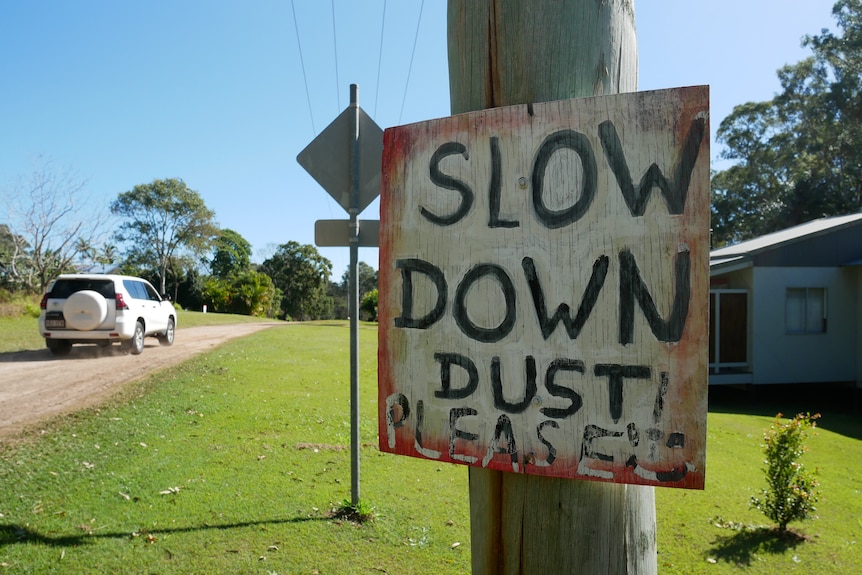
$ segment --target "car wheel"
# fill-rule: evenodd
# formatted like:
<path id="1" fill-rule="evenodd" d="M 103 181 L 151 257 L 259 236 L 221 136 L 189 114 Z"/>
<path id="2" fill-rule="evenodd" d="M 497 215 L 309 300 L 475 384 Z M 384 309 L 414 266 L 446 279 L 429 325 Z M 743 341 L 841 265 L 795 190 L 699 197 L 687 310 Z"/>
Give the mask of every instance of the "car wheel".
<path id="1" fill-rule="evenodd" d="M 166 329 L 164 333 L 158 336 L 159 343 L 163 346 L 169 346 L 173 344 L 175 332 L 175 323 L 173 318 L 169 318 L 168 323 Z"/>
<path id="2" fill-rule="evenodd" d="M 145 338 L 144 326 L 141 321 L 136 321 L 135 328 L 132 338 L 121 345 L 125 351 L 135 355 L 142 353 L 144 346 L 144 336 Z"/>
<path id="3" fill-rule="evenodd" d="M 52 354 L 56 356 L 61 356 L 68 355 L 71 349 L 72 345 L 69 341 L 65 340 L 60 340 L 46 339 L 46 345 Z"/>
<path id="4" fill-rule="evenodd" d="M 66 327 L 81 331 L 90 331 L 97 328 L 107 318 L 107 304 L 105 298 L 97 292 L 92 290 L 84 290 L 73 293 L 68 297 L 63 305 L 63 312 L 66 322 Z"/>

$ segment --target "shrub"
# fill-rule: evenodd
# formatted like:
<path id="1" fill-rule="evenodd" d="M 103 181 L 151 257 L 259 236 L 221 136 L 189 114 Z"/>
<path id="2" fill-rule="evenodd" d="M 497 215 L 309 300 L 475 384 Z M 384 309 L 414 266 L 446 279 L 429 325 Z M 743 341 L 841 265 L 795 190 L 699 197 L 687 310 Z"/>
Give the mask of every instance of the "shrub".
<path id="1" fill-rule="evenodd" d="M 360 304 L 360 311 L 364 313 L 368 320 L 374 322 L 378 321 L 378 289 L 373 289 L 365 294 Z"/>
<path id="2" fill-rule="evenodd" d="M 41 311 L 40 305 L 32 302 L 26 302 L 24 305 L 24 314 L 30 317 L 35 318 L 39 318 Z"/>
<path id="3" fill-rule="evenodd" d="M 804 443 L 808 431 L 816 426 L 816 420 L 820 415 L 799 414 L 791 420 L 782 423 L 780 412 L 774 422 L 764 434 L 763 452 L 766 456 L 764 473 L 767 480 L 767 488 L 761 490 L 761 497 L 752 496 L 751 505 L 765 514 L 768 518 L 776 523 L 780 531 L 786 531 L 789 522 L 806 519 L 816 510 L 815 505 L 819 499 L 816 490 L 819 484 L 814 477 L 814 473 L 808 472 L 798 460 L 807 450 Z"/>

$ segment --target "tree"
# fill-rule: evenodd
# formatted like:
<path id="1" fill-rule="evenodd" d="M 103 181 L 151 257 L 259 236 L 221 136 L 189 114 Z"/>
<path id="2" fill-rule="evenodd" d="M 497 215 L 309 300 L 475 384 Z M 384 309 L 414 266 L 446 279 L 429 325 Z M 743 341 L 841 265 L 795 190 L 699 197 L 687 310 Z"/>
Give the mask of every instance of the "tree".
<path id="1" fill-rule="evenodd" d="M 359 290 L 358 291 L 360 299 L 366 294 L 372 290 L 377 289 L 378 283 L 378 272 L 371 266 L 365 262 L 359 261 L 357 265 Z M 346 292 L 349 286 L 350 268 L 349 266 L 342 276 L 342 284 Z"/>
<path id="2" fill-rule="evenodd" d="M 28 251 L 29 245 L 23 237 L 14 233 L 7 224 L 0 224 L 0 287 L 15 291 L 23 287 L 20 280 L 22 273 L 21 269 L 29 269 L 30 265 Z"/>
<path id="3" fill-rule="evenodd" d="M 715 173 L 712 179 L 712 223 L 714 246 L 733 243 L 821 217 L 856 212 L 862 208 L 862 0 L 839 0 L 832 10 L 843 36 L 824 30 L 817 36 L 805 36 L 802 44 L 812 49 L 812 56 L 778 71 L 782 91 L 771 101 L 738 105 L 719 127 L 718 140 L 726 145 L 721 158 L 735 162 L 728 169 Z"/>
<path id="4" fill-rule="evenodd" d="M 369 291 L 362 297 L 360 305 L 360 311 L 364 313 L 369 321 L 378 321 L 378 306 L 379 294 L 376 288 Z"/>
<path id="5" fill-rule="evenodd" d="M 279 246 L 273 255 L 261 264 L 259 271 L 271 277 L 274 284 L 284 293 L 281 302 L 281 316 L 288 319 L 303 320 L 317 319 L 329 317 L 332 311 L 332 299 L 327 294 L 327 284 L 332 268 L 331 262 L 320 254 L 314 246 L 291 241 Z"/>
<path id="6" fill-rule="evenodd" d="M 751 497 L 751 505 L 777 524 L 779 531 L 786 531 L 789 522 L 803 520 L 816 510 L 815 506 L 819 498 L 816 490 L 818 483 L 813 474 L 807 471 L 799 460 L 806 451 L 805 440 L 809 430 L 815 428 L 819 414 L 812 415 L 800 414 L 786 422 L 781 422 L 781 414 L 777 415 L 775 421 L 764 435 L 763 451 L 766 456 L 766 467 L 764 471 L 768 487 L 761 490 L 761 497 Z"/>
<path id="7" fill-rule="evenodd" d="M 350 267 L 348 267 L 343 274 L 339 283 L 332 282 L 328 285 L 327 294 L 333 298 L 333 317 L 340 319 L 347 319 L 349 315 L 348 306 Z M 378 281 L 378 272 L 365 262 L 359 261 L 357 267 L 358 273 L 359 295 L 360 303 L 370 291 L 377 289 Z"/>
<path id="8" fill-rule="evenodd" d="M 210 263 L 211 275 L 221 278 L 226 278 L 233 274 L 237 274 L 250 268 L 251 264 L 252 246 L 247 240 L 238 233 L 230 229 L 222 229 L 214 243 L 214 254 Z"/>
<path id="9" fill-rule="evenodd" d="M 150 183 L 136 186 L 132 190 L 120 194 L 111 206 L 111 212 L 125 219 L 115 236 L 118 241 L 126 243 L 128 258 L 140 262 L 150 262 L 157 271 L 161 294 L 166 292 L 166 278 L 171 259 L 185 254 L 200 257 L 209 249 L 218 230 L 214 220 L 214 212 L 207 208 L 199 193 L 188 188 L 182 179 L 156 180 Z"/>
<path id="10" fill-rule="evenodd" d="M 229 229 L 223 229 L 213 244 L 214 252 L 210 265 L 212 276 L 205 280 L 202 296 L 212 304 L 212 308 L 217 311 L 268 317 L 273 317 L 278 313 L 282 295 L 269 276 L 253 269 L 251 262 L 252 247 L 250 243 L 237 232 Z"/>
<path id="11" fill-rule="evenodd" d="M 90 247 L 104 232 L 106 213 L 91 205 L 90 198 L 84 193 L 86 182 L 69 168 L 57 170 L 51 161 L 40 157 L 36 160 L 33 171 L 27 178 L 22 178 L 3 194 L 6 200 L 7 228 L 15 248 L 5 256 L 11 259 L 3 264 L 8 281 L 18 289 L 43 291 L 58 274 L 73 270 L 72 263 L 79 254 L 79 247 Z"/>

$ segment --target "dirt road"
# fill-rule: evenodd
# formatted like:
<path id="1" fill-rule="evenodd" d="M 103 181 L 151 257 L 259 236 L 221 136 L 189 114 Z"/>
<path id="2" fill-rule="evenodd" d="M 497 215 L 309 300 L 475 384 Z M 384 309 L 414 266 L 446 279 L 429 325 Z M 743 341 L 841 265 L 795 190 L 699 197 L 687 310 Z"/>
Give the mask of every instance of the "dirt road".
<path id="1" fill-rule="evenodd" d="M 147 338 L 143 353 L 136 356 L 123 354 L 116 345 L 107 350 L 94 346 L 75 346 L 67 357 L 55 358 L 47 349 L 0 354 L 0 437 L 16 433 L 25 427 L 48 417 L 96 404 L 115 391 L 124 383 L 141 377 L 152 371 L 178 363 L 236 337 L 247 335 L 278 324 L 261 323 L 187 328 L 177 330 L 174 345 L 170 347 L 161 347 L 155 338 Z"/>

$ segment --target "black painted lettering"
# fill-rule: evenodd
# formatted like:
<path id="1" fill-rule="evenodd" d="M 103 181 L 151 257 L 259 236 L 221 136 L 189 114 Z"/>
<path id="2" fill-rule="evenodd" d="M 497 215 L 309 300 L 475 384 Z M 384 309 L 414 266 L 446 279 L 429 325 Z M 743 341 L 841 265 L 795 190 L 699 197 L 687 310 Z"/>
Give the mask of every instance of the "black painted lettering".
<path id="1" fill-rule="evenodd" d="M 685 478 L 689 469 L 684 464 L 683 466 L 675 467 L 667 471 L 658 471 L 655 473 L 657 481 L 666 482 L 678 482 Z"/>
<path id="2" fill-rule="evenodd" d="M 491 364 L 491 381 L 495 408 L 506 413 L 516 414 L 525 411 L 536 394 L 537 390 L 536 376 L 537 374 L 535 358 L 528 355 L 525 359 L 525 386 L 524 395 L 520 402 L 516 403 L 511 403 L 504 398 L 503 391 L 500 360 L 500 357 L 493 357 Z"/>
<path id="3" fill-rule="evenodd" d="M 571 318 L 569 305 L 565 303 L 560 304 L 552 317 L 548 316 L 545 296 L 532 258 L 526 257 L 522 259 L 522 267 L 531 292 L 537 317 L 543 337 L 547 340 L 561 320 L 568 335 L 572 340 L 576 339 L 591 313 L 595 305 L 607 275 L 609 264 L 609 257 L 602 255 L 594 263 L 591 276 L 574 319 Z"/>
<path id="4" fill-rule="evenodd" d="M 627 426 L 627 431 L 629 442 L 632 447 L 636 447 L 639 445 L 640 437 L 639 431 L 635 423 L 629 423 Z"/>
<path id="5" fill-rule="evenodd" d="M 457 288 L 453 305 L 453 316 L 457 325 L 465 335 L 477 341 L 491 343 L 499 341 L 508 335 L 514 327 L 516 318 L 516 296 L 514 284 L 511 279 L 503 268 L 494 264 L 480 264 L 475 266 L 467 272 Z M 489 328 L 478 326 L 469 318 L 466 306 L 466 296 L 473 284 L 484 276 L 489 276 L 495 279 L 501 290 L 505 300 L 506 313 L 504 318 L 498 326 Z"/>
<path id="6" fill-rule="evenodd" d="M 660 372 L 660 381 L 656 396 L 653 413 L 653 422 L 657 424 L 661 419 L 664 406 L 664 396 L 666 395 L 669 385 L 669 376 L 668 372 Z"/>
<path id="7" fill-rule="evenodd" d="M 415 437 L 414 445 L 417 452 L 427 457 L 434 459 L 438 459 L 441 452 L 424 447 L 422 442 L 424 429 L 424 401 L 419 399 L 416 403 L 416 422 L 414 438 Z"/>
<path id="8" fill-rule="evenodd" d="M 386 415 L 387 431 L 388 435 L 387 439 L 390 450 L 395 447 L 395 430 L 404 426 L 410 415 L 409 401 L 405 395 L 401 393 L 396 393 L 389 395 L 386 399 Z M 400 418 L 396 412 L 396 405 L 400 407 Z"/>
<path id="9" fill-rule="evenodd" d="M 396 260 L 396 268 L 401 270 L 402 288 L 402 297 L 401 305 L 402 315 L 394 319 L 394 326 L 402 328 L 426 329 L 442 318 L 447 302 L 447 285 L 443 272 L 431 263 L 416 258 Z M 437 298 L 434 308 L 424 316 L 420 318 L 413 318 L 414 301 L 413 296 L 413 272 L 421 273 L 430 279 L 437 291 Z"/>
<path id="10" fill-rule="evenodd" d="M 670 434 L 667 441 L 666 446 L 670 448 L 684 448 L 685 442 L 685 435 L 679 432 L 675 432 Z"/>
<path id="11" fill-rule="evenodd" d="M 594 153 L 588 139 L 584 134 L 571 130 L 561 130 L 548 136 L 541 145 L 534 161 L 532 172 L 532 202 L 535 213 L 539 221 L 548 228 L 554 229 L 566 226 L 580 219 L 588 210 L 596 194 L 597 178 L 597 167 Z M 573 151 L 580 157 L 582 168 L 581 188 L 578 200 L 567 208 L 556 210 L 549 209 L 544 202 L 545 182 L 545 173 L 553 154 L 562 149 L 568 149 Z M 567 182 L 575 178 L 566 178 Z"/>
<path id="12" fill-rule="evenodd" d="M 595 443 L 597 440 L 608 437 L 620 437 L 624 434 L 621 432 L 613 432 L 595 425 L 590 424 L 585 426 L 583 436 L 583 442 L 581 452 L 581 460 L 586 459 L 595 459 L 601 461 L 611 462 L 615 460 L 612 456 L 604 453 L 598 452 Z"/>
<path id="13" fill-rule="evenodd" d="M 687 316 L 691 296 L 690 277 L 690 254 L 687 250 L 677 253 L 674 264 L 675 270 L 675 285 L 672 309 L 667 321 L 661 318 L 651 295 L 642 278 L 634 257 L 629 250 L 624 250 L 619 253 L 620 269 L 620 310 L 619 343 L 625 345 L 633 342 L 634 334 L 634 302 L 637 301 L 645 316 L 652 333 L 661 342 L 677 342 L 681 339 Z"/>
<path id="14" fill-rule="evenodd" d="M 488 226 L 491 228 L 512 228 L 520 226 L 518 220 L 504 220 L 500 219 L 500 210 L 502 187 L 501 183 L 502 179 L 502 161 L 498 137 L 493 135 L 490 139 L 491 160 L 492 164 L 491 177 L 489 188 L 489 221 Z"/>
<path id="15" fill-rule="evenodd" d="M 625 379 L 649 379 L 651 376 L 651 369 L 647 366 L 608 364 L 597 364 L 594 368 L 594 375 L 601 377 L 606 377 L 607 379 L 609 394 L 609 407 L 610 415 L 616 424 L 622 416 L 623 394 L 623 384 Z"/>
<path id="16" fill-rule="evenodd" d="M 474 200 L 474 192 L 466 183 L 452 176 L 442 173 L 439 168 L 439 164 L 442 159 L 449 156 L 459 154 L 468 159 L 466 148 L 463 144 L 456 142 L 448 142 L 441 145 L 432 156 L 429 169 L 431 181 L 438 186 L 445 189 L 458 191 L 461 196 L 461 201 L 457 210 L 451 214 L 443 216 L 432 213 L 424 207 L 420 207 L 420 214 L 431 222 L 441 226 L 447 226 L 457 223 L 469 212 Z"/>
<path id="17" fill-rule="evenodd" d="M 439 352 L 434 354 L 434 358 L 440 363 L 440 369 L 441 389 L 434 392 L 435 397 L 443 399 L 462 399 L 470 396 L 477 388 L 479 381 L 478 371 L 473 361 L 467 357 L 456 353 L 443 353 Z M 460 367 L 466 371 L 468 376 L 468 383 L 464 387 L 453 389 L 451 386 L 451 369 L 453 365 Z"/>
<path id="18" fill-rule="evenodd" d="M 560 371 L 566 371 L 577 372 L 583 374 L 585 370 L 584 361 L 561 358 L 552 361 L 546 372 L 545 381 L 545 386 L 551 396 L 569 399 L 569 407 L 561 408 L 542 407 L 539 411 L 547 417 L 558 419 L 562 419 L 574 414 L 581 408 L 583 403 L 581 395 L 574 390 L 555 383 L 556 374 Z"/>
<path id="19" fill-rule="evenodd" d="M 474 416 L 478 414 L 477 410 L 469 407 L 458 407 L 450 410 L 449 417 L 450 438 L 449 443 L 449 454 L 451 459 L 468 463 L 474 463 L 478 458 L 464 455 L 456 451 L 455 444 L 456 440 L 475 441 L 479 438 L 477 434 L 461 430 L 456 427 L 459 419 L 466 416 Z"/>
<path id="20" fill-rule="evenodd" d="M 556 448 L 543 436 L 542 431 L 544 428 L 549 426 L 559 430 L 559 425 L 556 421 L 550 420 L 541 422 L 537 427 L 537 436 L 541 443 L 544 444 L 548 451 L 548 455 L 546 461 L 548 465 L 552 464 L 556 458 Z"/>
<path id="21" fill-rule="evenodd" d="M 507 415 L 501 414 L 498 418 L 495 428 L 493 441 L 482 463 L 483 467 L 488 465 L 491 459 L 497 454 L 502 454 L 506 455 L 510 458 L 513 468 L 517 469 L 518 458 L 517 447 L 511 421 Z"/>
<path id="22" fill-rule="evenodd" d="M 705 121 L 701 118 L 695 118 L 690 126 L 677 162 L 673 169 L 673 177 L 670 181 L 664 176 L 661 170 L 655 163 L 651 164 L 635 189 L 620 139 L 614 125 L 611 121 L 602 122 L 599 126 L 599 137 L 608 162 L 614 174 L 628 208 L 633 216 L 643 216 L 653 187 L 658 187 L 667 204 L 669 214 L 683 214 L 692 172 L 705 134 Z"/>

